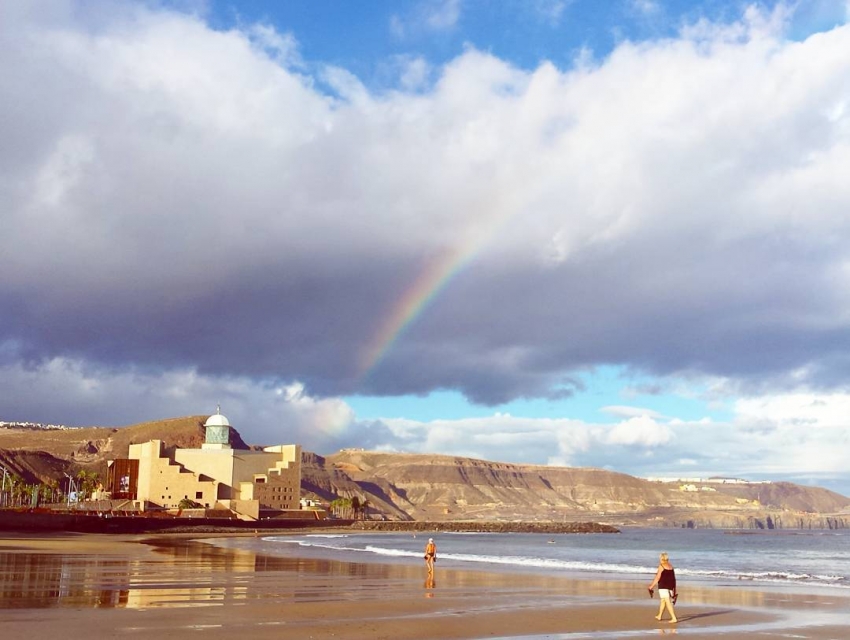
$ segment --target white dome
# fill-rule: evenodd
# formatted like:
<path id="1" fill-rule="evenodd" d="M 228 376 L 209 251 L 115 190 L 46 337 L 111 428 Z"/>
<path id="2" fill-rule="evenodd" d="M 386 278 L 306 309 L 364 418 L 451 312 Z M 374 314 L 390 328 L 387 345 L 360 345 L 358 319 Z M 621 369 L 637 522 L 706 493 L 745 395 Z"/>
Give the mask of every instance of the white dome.
<path id="1" fill-rule="evenodd" d="M 209 417 L 206 421 L 204 427 L 219 426 L 224 426 L 229 427 L 230 425 L 228 419 L 224 415 L 216 414 Z"/>

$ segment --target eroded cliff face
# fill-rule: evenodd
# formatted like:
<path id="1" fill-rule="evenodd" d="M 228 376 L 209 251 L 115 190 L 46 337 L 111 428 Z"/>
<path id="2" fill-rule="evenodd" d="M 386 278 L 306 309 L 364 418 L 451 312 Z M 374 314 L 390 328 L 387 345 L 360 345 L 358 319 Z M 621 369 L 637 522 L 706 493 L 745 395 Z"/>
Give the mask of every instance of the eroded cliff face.
<path id="1" fill-rule="evenodd" d="M 677 485 L 652 482 L 619 473 L 596 469 L 566 468 L 500 463 L 449 456 L 386 453 L 346 450 L 314 461 L 308 481 L 335 495 L 356 495 L 369 500 L 373 512 L 396 518 L 399 511 L 416 520 L 513 520 L 536 521 L 592 520 L 656 526 L 702 526 L 757 528 L 779 528 L 815 526 L 840 526 L 844 520 L 839 515 L 831 524 L 818 514 L 834 514 L 850 507 L 850 499 L 827 490 L 784 483 L 753 485 L 715 485 L 686 492 Z M 393 505 L 389 512 L 382 505 Z"/>

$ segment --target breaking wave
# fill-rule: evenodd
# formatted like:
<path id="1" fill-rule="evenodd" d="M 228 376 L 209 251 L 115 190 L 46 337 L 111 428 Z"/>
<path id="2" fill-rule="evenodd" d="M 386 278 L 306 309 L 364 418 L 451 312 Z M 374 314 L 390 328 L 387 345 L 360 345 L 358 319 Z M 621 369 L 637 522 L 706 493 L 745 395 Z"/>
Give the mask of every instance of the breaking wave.
<path id="1" fill-rule="evenodd" d="M 479 565 L 496 565 L 518 569 L 524 568 L 549 571 L 620 575 L 653 575 L 655 567 L 617 563 L 568 560 L 535 556 L 467 553 L 444 553 L 439 554 L 440 560 Z M 768 583 L 781 583 L 850 588 L 843 575 L 798 573 L 783 571 L 754 571 L 708 570 L 677 568 L 677 575 L 709 579 L 715 581 L 746 581 Z M 316 534 L 303 538 L 273 537 L 266 540 L 294 544 L 304 548 L 324 549 L 335 552 L 390 558 L 422 558 L 422 551 L 372 545 L 354 546 L 340 539 L 356 540 L 358 536 Z"/>

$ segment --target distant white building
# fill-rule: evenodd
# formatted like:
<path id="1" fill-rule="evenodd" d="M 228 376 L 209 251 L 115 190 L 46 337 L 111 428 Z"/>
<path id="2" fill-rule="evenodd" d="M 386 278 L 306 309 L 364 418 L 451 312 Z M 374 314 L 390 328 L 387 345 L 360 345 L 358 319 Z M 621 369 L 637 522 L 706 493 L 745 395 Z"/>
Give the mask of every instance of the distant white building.
<path id="1" fill-rule="evenodd" d="M 705 478 L 696 478 L 692 477 L 688 478 L 660 477 L 647 477 L 646 480 L 651 482 L 666 483 L 674 483 L 682 485 L 713 484 L 753 485 L 766 484 L 771 484 L 771 481 L 750 481 L 738 478 L 713 477 Z"/>

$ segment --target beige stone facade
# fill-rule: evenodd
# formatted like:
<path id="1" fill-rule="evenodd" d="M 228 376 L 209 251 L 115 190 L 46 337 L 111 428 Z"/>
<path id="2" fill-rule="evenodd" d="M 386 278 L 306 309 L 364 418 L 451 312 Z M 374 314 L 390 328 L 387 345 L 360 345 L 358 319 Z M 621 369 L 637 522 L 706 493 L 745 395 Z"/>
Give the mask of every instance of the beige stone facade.
<path id="1" fill-rule="evenodd" d="M 128 458 L 138 462 L 138 474 L 134 499 L 145 509 L 156 508 L 173 509 L 178 507 L 183 499 L 190 500 L 208 509 L 228 509 L 245 519 L 258 519 L 262 510 L 295 510 L 300 509 L 301 445 L 279 445 L 265 448 L 261 451 L 234 450 L 222 441 L 224 429 L 230 429 L 226 419 L 219 414 L 207 420 L 207 441 L 201 449 L 166 449 L 160 439 L 130 446 Z"/>

